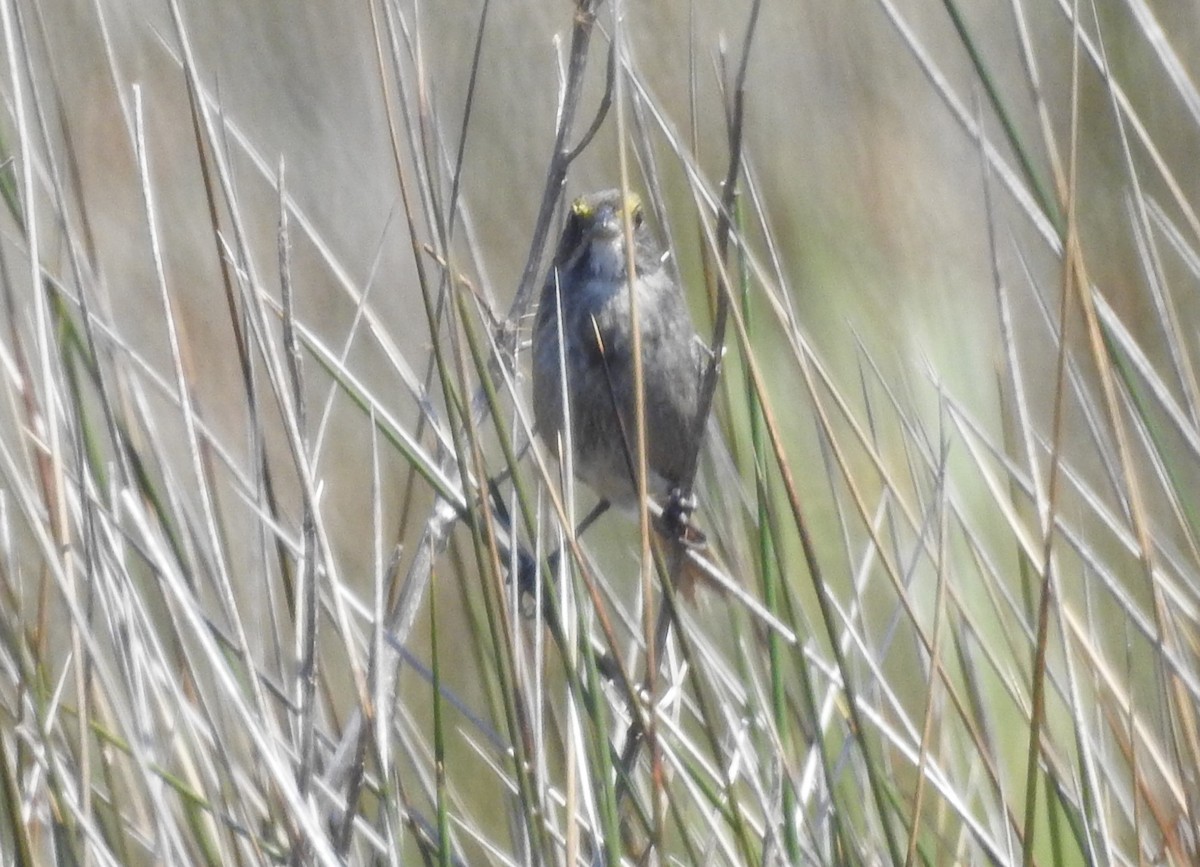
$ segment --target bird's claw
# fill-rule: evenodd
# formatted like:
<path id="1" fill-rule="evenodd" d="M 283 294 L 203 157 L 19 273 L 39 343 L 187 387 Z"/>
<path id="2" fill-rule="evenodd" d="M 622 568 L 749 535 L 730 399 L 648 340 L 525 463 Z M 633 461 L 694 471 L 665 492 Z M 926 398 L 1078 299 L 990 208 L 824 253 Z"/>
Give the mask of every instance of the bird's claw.
<path id="1" fill-rule="evenodd" d="M 519 595 L 520 613 L 525 620 L 533 620 L 537 615 L 538 585 L 539 571 L 533 557 L 523 548 L 519 548 L 517 556 L 516 582 Z M 557 573 L 560 552 L 556 551 L 548 556 L 539 574 L 542 580 Z"/>
<path id="2" fill-rule="evenodd" d="M 694 495 L 684 493 L 679 487 L 671 489 L 659 520 L 659 530 L 667 538 L 678 542 L 690 548 L 700 549 L 707 545 L 707 537 L 690 519 L 697 506 Z"/>

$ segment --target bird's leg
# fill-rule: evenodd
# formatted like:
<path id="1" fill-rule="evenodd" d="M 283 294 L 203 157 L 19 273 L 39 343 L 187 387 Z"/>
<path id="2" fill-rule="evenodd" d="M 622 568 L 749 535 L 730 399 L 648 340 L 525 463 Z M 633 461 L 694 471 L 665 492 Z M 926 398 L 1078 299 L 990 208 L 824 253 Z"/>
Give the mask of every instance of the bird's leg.
<path id="1" fill-rule="evenodd" d="M 580 522 L 576 528 L 575 533 L 576 539 L 580 536 L 612 506 L 609 500 L 602 498 L 596 504 Z"/>
<path id="2" fill-rule="evenodd" d="M 536 598 L 536 582 L 537 566 L 532 556 L 521 545 L 518 549 L 518 566 L 517 583 L 523 600 L 531 600 Z M 600 499 L 578 524 L 573 537 L 578 538 L 612 506 L 608 499 Z M 557 548 L 547 556 L 543 574 L 556 574 L 561 555 L 561 548 Z M 522 606 L 522 611 L 525 616 L 531 618 L 536 612 L 531 604 Z"/>

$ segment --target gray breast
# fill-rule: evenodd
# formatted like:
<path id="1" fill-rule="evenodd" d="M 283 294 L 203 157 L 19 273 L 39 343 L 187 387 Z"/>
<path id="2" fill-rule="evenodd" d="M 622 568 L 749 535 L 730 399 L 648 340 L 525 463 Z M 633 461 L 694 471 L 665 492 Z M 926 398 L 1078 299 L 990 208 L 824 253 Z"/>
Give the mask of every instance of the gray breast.
<path id="1" fill-rule="evenodd" d="M 634 382 L 628 294 L 625 284 L 588 278 L 561 282 L 572 287 L 573 297 L 563 299 L 563 332 L 571 422 L 574 471 L 599 495 L 618 503 L 631 501 L 634 491 L 630 466 L 635 447 Z M 647 448 L 652 493 L 662 496 L 679 483 L 690 459 L 689 440 L 698 401 L 701 353 L 682 295 L 662 268 L 638 277 L 638 296 L 643 355 Z M 554 277 L 553 272 L 544 289 L 534 334 L 533 367 L 535 417 L 540 435 L 554 448 L 564 427 L 563 396 Z"/>

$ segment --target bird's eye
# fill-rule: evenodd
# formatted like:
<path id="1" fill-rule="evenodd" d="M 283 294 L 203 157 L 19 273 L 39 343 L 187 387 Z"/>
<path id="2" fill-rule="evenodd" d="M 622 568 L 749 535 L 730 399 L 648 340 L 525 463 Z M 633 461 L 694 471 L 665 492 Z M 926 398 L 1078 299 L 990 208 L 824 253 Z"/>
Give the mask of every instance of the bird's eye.
<path id="1" fill-rule="evenodd" d="M 636 228 L 641 227 L 644 221 L 644 216 L 641 206 L 634 208 L 632 215 L 632 225 Z"/>

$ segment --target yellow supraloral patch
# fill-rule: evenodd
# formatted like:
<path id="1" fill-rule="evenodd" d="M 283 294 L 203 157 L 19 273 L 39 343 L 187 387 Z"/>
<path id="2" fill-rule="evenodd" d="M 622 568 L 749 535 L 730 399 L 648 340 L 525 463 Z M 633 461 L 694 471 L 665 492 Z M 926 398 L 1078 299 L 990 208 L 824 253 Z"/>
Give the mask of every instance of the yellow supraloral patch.
<path id="1" fill-rule="evenodd" d="M 571 210 L 574 215 L 585 220 L 589 220 L 595 217 L 595 208 L 587 197 L 580 197 L 572 203 Z M 634 216 L 642 210 L 642 200 L 637 194 L 631 192 L 624 198 L 624 212 Z"/>

